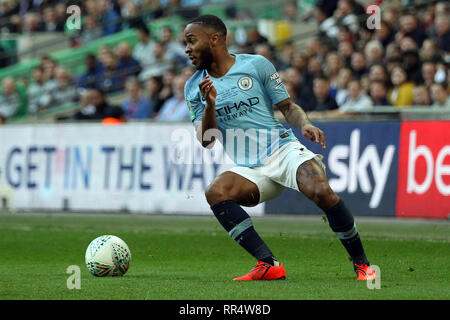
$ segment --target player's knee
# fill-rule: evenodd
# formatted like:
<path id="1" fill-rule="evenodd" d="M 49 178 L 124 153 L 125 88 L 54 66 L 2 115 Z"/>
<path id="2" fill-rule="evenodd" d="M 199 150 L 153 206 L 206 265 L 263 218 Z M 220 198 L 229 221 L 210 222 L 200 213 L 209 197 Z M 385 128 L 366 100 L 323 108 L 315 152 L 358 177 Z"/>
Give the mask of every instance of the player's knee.
<path id="1" fill-rule="evenodd" d="M 338 199 L 337 196 L 330 187 L 328 183 L 325 181 L 320 181 L 315 183 L 312 189 L 312 200 L 321 208 L 325 208 L 331 206 L 336 203 L 337 199 Z"/>
<path id="2" fill-rule="evenodd" d="M 217 184 L 212 184 L 206 188 L 205 195 L 206 199 L 210 206 L 214 205 L 222 201 L 229 200 L 230 200 L 226 188 Z"/>

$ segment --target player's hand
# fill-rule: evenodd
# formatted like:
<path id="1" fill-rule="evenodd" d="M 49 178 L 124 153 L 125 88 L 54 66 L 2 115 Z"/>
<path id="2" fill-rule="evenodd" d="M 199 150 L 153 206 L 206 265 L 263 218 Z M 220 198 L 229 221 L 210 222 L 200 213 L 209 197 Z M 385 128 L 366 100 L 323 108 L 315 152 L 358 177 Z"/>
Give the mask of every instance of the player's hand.
<path id="1" fill-rule="evenodd" d="M 215 106 L 217 92 L 209 75 L 207 75 L 199 84 L 200 91 L 209 106 Z"/>
<path id="2" fill-rule="evenodd" d="M 320 143 L 323 149 L 326 149 L 326 145 L 325 136 L 324 132 L 320 129 L 316 127 L 311 124 L 307 124 L 302 127 L 302 135 L 307 138 L 316 143 Z"/>

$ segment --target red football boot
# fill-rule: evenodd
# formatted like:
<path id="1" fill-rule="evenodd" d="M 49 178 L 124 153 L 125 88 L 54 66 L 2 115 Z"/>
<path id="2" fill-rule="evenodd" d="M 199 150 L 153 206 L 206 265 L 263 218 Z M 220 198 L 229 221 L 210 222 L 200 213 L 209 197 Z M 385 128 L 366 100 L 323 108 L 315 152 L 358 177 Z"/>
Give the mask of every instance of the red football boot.
<path id="1" fill-rule="evenodd" d="M 360 264 L 362 265 L 355 264 L 355 271 L 357 275 L 357 280 L 375 280 L 377 277 L 375 270 L 370 267 L 369 265 L 365 264 Z"/>
<path id="2" fill-rule="evenodd" d="M 253 280 L 282 280 L 286 279 L 286 272 L 283 265 L 277 262 L 274 263 L 279 265 L 274 266 L 262 261 L 258 261 L 258 262 L 249 273 L 241 277 L 233 279 L 238 281 Z"/>

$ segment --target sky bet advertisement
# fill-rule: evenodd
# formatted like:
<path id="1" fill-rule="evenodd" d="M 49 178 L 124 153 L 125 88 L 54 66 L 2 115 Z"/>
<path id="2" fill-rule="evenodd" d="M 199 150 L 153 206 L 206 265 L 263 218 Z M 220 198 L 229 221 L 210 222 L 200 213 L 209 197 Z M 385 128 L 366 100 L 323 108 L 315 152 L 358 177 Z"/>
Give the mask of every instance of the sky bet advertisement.
<path id="1" fill-rule="evenodd" d="M 6 199 L 10 208 L 52 210 L 124 211 L 154 213 L 212 214 L 203 192 L 218 174 L 234 166 L 219 142 L 212 150 L 204 149 L 196 139 L 192 123 L 163 124 L 129 123 L 121 126 L 103 126 L 99 124 L 71 124 L 13 125 L 0 127 L 0 199 Z M 304 145 L 314 152 L 322 154 L 330 186 L 344 201 L 355 216 L 387 216 L 433 218 L 447 218 L 450 213 L 450 121 L 403 121 L 378 122 L 323 122 L 315 124 L 325 132 L 327 144 L 326 150 L 304 138 L 294 129 L 296 135 Z M 321 210 L 303 195 L 292 190 L 286 190 L 280 197 L 246 210 L 253 216 L 268 213 L 293 214 L 322 214 Z"/>
<path id="2" fill-rule="evenodd" d="M 329 122 L 315 124 L 325 132 L 327 147 L 324 151 L 319 145 L 315 144 L 304 138 L 300 138 L 300 142 L 312 151 L 324 156 L 323 162 L 327 168 L 326 171 L 330 186 L 344 201 L 354 215 L 394 216 L 397 190 L 397 180 L 399 137 L 399 122 Z M 311 201 L 301 194 L 288 190 L 281 197 L 267 203 L 266 212 L 293 213 L 310 213 L 324 214 L 321 210 Z M 293 130 L 296 136 L 301 137 L 299 130 Z"/>

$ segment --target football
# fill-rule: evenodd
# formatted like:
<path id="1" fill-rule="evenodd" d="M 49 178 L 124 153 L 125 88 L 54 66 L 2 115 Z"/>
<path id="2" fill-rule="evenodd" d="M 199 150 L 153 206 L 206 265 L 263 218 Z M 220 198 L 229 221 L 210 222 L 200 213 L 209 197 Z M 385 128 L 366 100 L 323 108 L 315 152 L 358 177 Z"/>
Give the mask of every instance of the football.
<path id="1" fill-rule="evenodd" d="M 131 260 L 131 253 L 126 243 L 118 237 L 113 235 L 102 235 L 102 236 L 95 238 L 89 245 L 86 251 L 85 258 L 86 265 L 91 274 L 98 277 L 115 276 L 122 276 L 128 271 Z"/>

